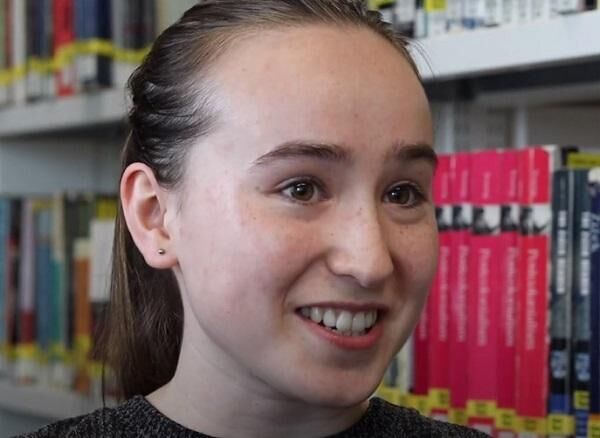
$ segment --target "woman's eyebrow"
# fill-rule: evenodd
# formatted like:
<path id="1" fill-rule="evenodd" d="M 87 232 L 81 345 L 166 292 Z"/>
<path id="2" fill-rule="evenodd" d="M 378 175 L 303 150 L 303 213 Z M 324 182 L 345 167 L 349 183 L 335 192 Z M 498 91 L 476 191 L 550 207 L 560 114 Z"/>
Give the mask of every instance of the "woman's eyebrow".
<path id="1" fill-rule="evenodd" d="M 424 142 L 408 143 L 401 142 L 394 145 L 388 155 L 388 159 L 405 163 L 413 161 L 426 161 L 435 169 L 437 168 L 438 160 L 437 155 L 432 146 Z"/>
<path id="2" fill-rule="evenodd" d="M 282 144 L 258 158 L 253 162 L 253 166 L 262 166 L 278 160 L 294 158 L 314 158 L 334 162 L 348 162 L 352 159 L 350 151 L 342 146 L 334 144 L 305 141 L 290 141 Z"/>
<path id="3" fill-rule="evenodd" d="M 253 163 L 253 167 L 266 165 L 276 161 L 293 158 L 314 158 L 334 162 L 348 162 L 352 161 L 352 154 L 349 149 L 341 145 L 326 143 L 306 141 L 290 141 L 282 144 L 256 159 Z M 437 155 L 431 146 L 426 143 L 410 143 L 399 142 L 392 146 L 391 150 L 387 155 L 386 159 L 403 162 L 409 162 L 423 160 L 429 162 L 434 169 L 437 167 Z"/>

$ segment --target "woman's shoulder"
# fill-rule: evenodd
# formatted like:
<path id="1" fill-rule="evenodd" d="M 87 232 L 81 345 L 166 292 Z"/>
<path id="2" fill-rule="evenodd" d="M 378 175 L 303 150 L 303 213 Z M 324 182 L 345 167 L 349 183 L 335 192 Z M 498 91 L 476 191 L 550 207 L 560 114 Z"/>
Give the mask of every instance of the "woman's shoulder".
<path id="1" fill-rule="evenodd" d="M 417 437 L 472 438 L 484 438 L 489 436 L 481 432 L 462 426 L 432 419 L 422 415 L 415 409 L 400 407 L 389 403 L 379 398 L 372 398 L 367 413 L 361 421 L 339 438 L 378 437 L 384 438 L 401 437 Z"/>
<path id="2" fill-rule="evenodd" d="M 14 438 L 67 438 L 90 437 L 126 437 L 141 436 L 140 432 L 148 425 L 148 404 L 142 396 L 135 396 L 118 406 L 101 408 L 85 415 L 64 419 L 45 426 L 37 431 L 21 435 Z"/>

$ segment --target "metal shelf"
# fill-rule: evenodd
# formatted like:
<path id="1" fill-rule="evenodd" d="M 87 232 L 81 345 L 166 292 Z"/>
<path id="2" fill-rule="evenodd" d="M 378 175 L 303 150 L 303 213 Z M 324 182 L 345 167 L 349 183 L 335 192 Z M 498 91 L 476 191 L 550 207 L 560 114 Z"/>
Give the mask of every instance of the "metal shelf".
<path id="1" fill-rule="evenodd" d="M 564 65 L 596 59 L 600 59 L 600 10 L 553 18 L 548 20 L 518 25 L 468 31 L 425 39 L 416 43 L 413 49 L 420 70 L 425 80 L 435 80 L 477 76 L 483 74 L 522 70 L 535 66 Z"/>
<path id="2" fill-rule="evenodd" d="M 57 420 L 85 414 L 101 407 L 101 400 L 95 400 L 75 393 L 37 386 L 16 385 L 5 380 L 0 380 L 0 409 L 21 414 L 25 414 L 49 420 Z"/>
<path id="3" fill-rule="evenodd" d="M 60 98 L 7 108 L 0 111 L 0 137 L 12 137 L 24 135 L 37 134 L 70 129 L 79 129 L 120 122 L 124 121 L 127 109 L 127 101 L 124 89 L 107 89 L 63 98 Z"/>

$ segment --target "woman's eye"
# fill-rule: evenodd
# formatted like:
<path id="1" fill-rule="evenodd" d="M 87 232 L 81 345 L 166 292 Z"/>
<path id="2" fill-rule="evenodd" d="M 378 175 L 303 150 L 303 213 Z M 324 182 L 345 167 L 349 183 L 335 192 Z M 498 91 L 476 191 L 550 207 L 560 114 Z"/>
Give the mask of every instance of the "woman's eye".
<path id="1" fill-rule="evenodd" d="M 413 184 L 409 183 L 402 183 L 404 184 L 399 184 L 391 188 L 387 193 L 384 198 L 386 202 L 394 203 L 406 208 L 414 207 L 420 204 L 425 198 L 420 189 Z"/>
<path id="2" fill-rule="evenodd" d="M 320 191 L 318 187 L 315 182 L 309 181 L 297 181 L 290 184 L 283 189 L 282 193 L 294 201 L 305 203 L 316 201 L 320 195 Z"/>

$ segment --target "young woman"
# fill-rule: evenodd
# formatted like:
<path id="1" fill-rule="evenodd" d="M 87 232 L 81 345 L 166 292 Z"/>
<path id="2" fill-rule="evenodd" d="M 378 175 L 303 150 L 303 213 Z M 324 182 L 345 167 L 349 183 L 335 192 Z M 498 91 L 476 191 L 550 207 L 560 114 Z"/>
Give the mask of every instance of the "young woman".
<path id="1" fill-rule="evenodd" d="M 115 372 L 125 404 L 54 424 L 30 436 L 309 437 L 473 437 L 485 435 L 468 429 L 430 420 L 413 411 L 370 398 L 391 360 L 410 335 L 423 308 L 436 267 L 438 242 L 431 188 L 436 162 L 429 105 L 405 42 L 358 0 L 207 0 L 194 7 L 157 39 L 150 53 L 129 81 L 133 104 L 129 116 L 131 132 L 124 151 L 106 349 L 106 359 Z"/>

